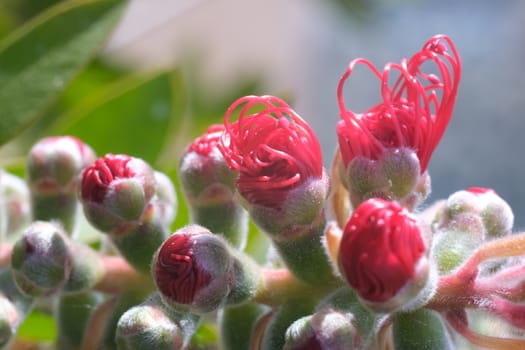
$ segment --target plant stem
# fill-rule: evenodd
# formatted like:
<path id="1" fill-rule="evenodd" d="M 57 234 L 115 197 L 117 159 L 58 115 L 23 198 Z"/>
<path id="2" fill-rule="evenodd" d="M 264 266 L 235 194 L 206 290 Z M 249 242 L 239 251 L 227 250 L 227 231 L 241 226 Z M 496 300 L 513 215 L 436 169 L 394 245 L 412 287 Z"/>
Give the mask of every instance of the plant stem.
<path id="1" fill-rule="evenodd" d="M 142 274 L 138 272 L 124 259 L 118 256 L 101 256 L 105 269 L 103 279 L 95 285 L 94 289 L 103 292 L 115 294 L 137 288 L 143 290 L 154 290 L 154 284 L 149 274 Z"/>
<path id="2" fill-rule="evenodd" d="M 252 301 L 271 306 L 279 306 L 290 300 L 305 299 L 320 297 L 324 296 L 343 284 L 339 280 L 332 283 L 319 283 L 314 285 L 305 283 L 294 277 L 288 269 L 262 269 L 262 278 L 257 292 Z"/>

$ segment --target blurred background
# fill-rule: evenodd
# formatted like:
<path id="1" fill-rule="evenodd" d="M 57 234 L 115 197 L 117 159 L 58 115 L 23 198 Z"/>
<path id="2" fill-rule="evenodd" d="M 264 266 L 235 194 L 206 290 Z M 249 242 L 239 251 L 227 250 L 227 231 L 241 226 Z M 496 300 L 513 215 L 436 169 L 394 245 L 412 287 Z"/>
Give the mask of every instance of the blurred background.
<path id="1" fill-rule="evenodd" d="M 137 141 L 139 126 L 129 147 L 155 164 L 176 163 L 176 153 L 187 140 L 182 130 L 201 133 L 209 122 L 221 122 L 222 113 L 233 100 L 244 94 L 275 94 L 287 99 L 302 117 L 309 121 L 321 140 L 325 165 L 329 165 L 336 145 L 335 128 L 338 116 L 335 92 L 338 81 L 350 59 L 364 56 L 380 68 L 388 61 L 396 62 L 415 53 L 429 37 L 439 33 L 448 34 L 454 41 L 463 61 L 462 80 L 452 121 L 429 166 L 433 187 L 432 199 L 442 198 L 457 190 L 473 186 L 491 187 L 510 203 L 516 215 L 516 229 L 525 228 L 525 194 L 523 156 L 525 148 L 523 104 L 525 100 L 525 74 L 522 69 L 525 58 L 525 2 L 517 0 L 498 1 L 482 0 L 411 0 L 374 1 L 358 0 L 277 0 L 255 1 L 233 0 L 135 0 L 130 2 L 122 21 L 107 44 L 102 57 L 90 66 L 91 77 L 82 76 L 85 84 L 65 96 L 47 115 L 63 114 L 73 97 L 89 100 L 92 90 L 104 83 L 115 82 L 130 72 L 144 74 L 173 71 L 184 81 L 184 91 L 173 89 L 174 101 L 185 100 L 184 106 L 169 106 L 161 100 L 154 102 L 149 111 L 160 119 L 173 107 L 173 117 L 179 120 L 173 130 L 180 136 L 150 152 L 144 150 L 157 142 L 154 138 Z M 0 34 L 4 35 L 55 1 L 4 0 L 0 13 Z M 361 111 L 378 102 L 378 82 L 369 75 L 357 75 L 350 80 L 347 102 L 355 111 Z M 114 138 L 101 132 L 86 138 L 98 138 L 101 150 L 118 148 Z M 58 125 L 51 116 L 46 116 L 38 125 Z M 154 89 L 151 95 L 128 97 L 129 103 L 141 98 L 160 96 Z M 86 123 L 72 127 L 81 134 L 91 124 Z M 68 127 L 46 128 L 48 133 L 69 130 Z M 129 117 L 130 126 L 141 125 L 141 120 Z M 113 112 L 105 114 L 106 121 L 119 116 Z"/>

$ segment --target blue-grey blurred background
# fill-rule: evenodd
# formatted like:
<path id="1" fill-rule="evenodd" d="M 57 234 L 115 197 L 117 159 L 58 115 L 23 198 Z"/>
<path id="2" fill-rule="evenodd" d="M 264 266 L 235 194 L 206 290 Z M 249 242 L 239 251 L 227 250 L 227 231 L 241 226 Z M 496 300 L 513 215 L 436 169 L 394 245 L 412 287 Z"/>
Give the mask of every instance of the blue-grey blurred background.
<path id="1" fill-rule="evenodd" d="M 525 147 L 525 74 L 523 67 L 525 60 L 525 2 L 520 0 L 495 1 L 485 0 L 446 0 L 380 1 L 276 0 L 254 1 L 232 0 L 136 0 L 131 2 L 126 16 L 108 45 L 105 53 L 111 60 L 141 69 L 154 69 L 176 65 L 193 68 L 188 70 L 209 94 L 219 96 L 239 81 L 251 77 L 262 80 L 264 93 L 282 94 L 291 100 L 297 112 L 310 122 L 321 140 L 326 164 L 330 162 L 336 144 L 335 127 L 338 117 L 335 91 L 337 83 L 349 60 L 364 56 L 381 68 L 387 61 L 398 61 L 415 53 L 429 37 L 439 33 L 447 34 L 454 40 L 463 62 L 463 73 L 453 119 L 429 166 L 433 184 L 432 199 L 447 197 L 452 192 L 472 186 L 492 187 L 513 206 L 516 217 L 516 229 L 525 228 L 525 193 L 523 160 Z M 369 74 L 352 78 L 347 102 L 358 112 L 377 102 L 379 85 Z"/>

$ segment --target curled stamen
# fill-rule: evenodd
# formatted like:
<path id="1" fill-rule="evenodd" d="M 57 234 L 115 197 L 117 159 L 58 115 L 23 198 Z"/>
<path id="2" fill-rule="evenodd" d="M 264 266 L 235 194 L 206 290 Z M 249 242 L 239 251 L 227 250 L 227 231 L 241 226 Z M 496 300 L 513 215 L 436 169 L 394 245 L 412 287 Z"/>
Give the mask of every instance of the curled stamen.
<path id="1" fill-rule="evenodd" d="M 415 150 L 420 161 L 422 174 L 426 170 L 431 155 L 442 137 L 450 119 L 458 88 L 461 67 L 459 57 L 451 40 L 446 36 L 438 35 L 426 42 L 422 49 L 408 60 L 402 60 L 400 64 L 390 63 L 386 64 L 381 74 L 369 61 L 361 58 L 351 61 L 338 86 L 337 93 L 341 119 L 337 126 L 340 148 L 346 166 L 355 156 L 363 156 L 376 160 L 380 158 L 385 148 L 395 148 L 406 147 Z M 346 108 L 343 98 L 344 85 L 358 64 L 364 64 L 381 82 L 381 90 L 382 102 L 362 113 L 356 113 Z M 438 72 L 422 72 L 422 65 L 428 62 L 433 63 Z M 392 71 L 399 75 L 391 86 L 390 82 Z"/>
<path id="2" fill-rule="evenodd" d="M 320 178 L 322 174 L 322 163 L 320 145 L 311 128 L 302 118 L 295 113 L 287 103 L 274 96 L 246 96 L 235 101 L 227 110 L 224 121 L 225 131 L 218 146 L 230 167 L 239 170 L 238 186 L 242 195 L 250 202 L 265 205 L 272 205 L 282 200 L 285 194 L 284 190 L 289 190 L 311 177 Z M 232 123 L 232 115 L 236 109 L 240 109 L 238 119 Z M 273 190 L 263 194 L 261 190 Z"/>

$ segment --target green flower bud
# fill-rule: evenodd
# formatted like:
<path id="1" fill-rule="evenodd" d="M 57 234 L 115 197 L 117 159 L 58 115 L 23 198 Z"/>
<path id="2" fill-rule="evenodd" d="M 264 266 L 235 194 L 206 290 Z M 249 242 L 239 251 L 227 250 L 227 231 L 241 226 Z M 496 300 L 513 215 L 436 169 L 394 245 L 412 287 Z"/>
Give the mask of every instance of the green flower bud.
<path id="1" fill-rule="evenodd" d="M 508 204 L 496 194 L 492 189 L 473 187 L 466 190 L 456 192 L 449 197 L 446 203 L 446 207 L 443 211 L 438 221 L 438 227 L 446 229 L 457 229 L 458 221 L 465 221 L 466 214 L 470 217 L 470 221 L 474 222 L 473 216 L 478 218 L 477 222 L 470 227 L 463 226 L 460 230 L 471 232 L 474 234 L 480 235 L 484 238 L 489 237 L 493 238 L 502 236 L 510 233 L 512 229 L 514 218 L 513 212 Z M 478 222 L 482 224 L 480 228 Z"/>
<path id="2" fill-rule="evenodd" d="M 177 199 L 174 186 L 172 182 L 165 174 L 158 171 L 154 171 L 155 183 L 155 194 L 151 203 L 157 207 L 156 214 L 157 218 L 164 226 L 169 227 L 175 218 L 177 210 Z"/>
<path id="3" fill-rule="evenodd" d="M 214 202 L 221 202 L 229 200 L 235 191 L 235 181 L 239 172 L 230 168 L 219 150 L 217 144 L 224 130 L 224 126 L 220 125 L 211 125 L 204 134 L 193 141 L 187 148 L 182 156 L 179 168 L 179 176 L 185 196 L 192 205 L 202 206 Z M 214 188 L 219 187 L 223 187 L 222 191 L 210 191 L 210 187 Z"/>
<path id="4" fill-rule="evenodd" d="M 0 204 L 0 213 L 4 213 L 0 217 L 0 224 L 3 230 L 9 235 L 15 234 L 30 222 L 31 217 L 30 212 L 29 191 L 26 182 L 14 175 L 8 173 L 0 169 L 0 198 L 2 198 L 2 202 Z"/>
<path id="5" fill-rule="evenodd" d="M 25 294 L 33 296 L 45 296 L 50 295 L 60 290 L 67 280 L 71 271 L 72 259 L 65 234 L 61 228 L 53 224 L 45 222 L 36 222 L 23 232 L 23 236 L 14 244 L 11 260 L 11 264 L 14 280 L 17 285 Z"/>
<path id="6" fill-rule="evenodd" d="M 33 194 L 40 195 L 54 195 L 67 193 L 71 194 L 75 194 L 78 180 L 78 175 L 81 170 L 95 160 L 95 155 L 92 149 L 87 145 L 75 137 L 67 136 L 61 136 L 57 137 L 51 137 L 43 139 L 34 145 L 29 153 L 27 161 L 27 179 Z"/>
<path id="7" fill-rule="evenodd" d="M 31 204 L 33 219 L 47 221 L 55 220 L 60 222 L 66 231 L 71 234 L 74 230 L 75 222 L 78 206 L 76 195 L 79 179 L 78 175 L 83 169 L 94 161 L 95 155 L 91 148 L 76 138 L 68 136 L 45 138 L 33 146 L 28 156 L 27 163 L 27 180 L 31 194 Z"/>
<path id="8" fill-rule="evenodd" d="M 76 293 L 88 290 L 97 284 L 102 278 L 104 274 L 104 265 L 97 252 L 90 248 L 90 247 L 78 242 L 70 242 L 70 254 L 72 257 L 71 270 L 67 280 L 62 289 L 63 293 Z"/>
<path id="9" fill-rule="evenodd" d="M 132 308 L 123 314 L 119 320 L 117 325 L 116 336 L 116 344 L 118 349 L 123 350 L 149 349 L 164 350 L 183 349 L 184 337 L 177 324 L 169 319 L 162 308 L 149 305 L 140 305 Z"/>
<path id="10" fill-rule="evenodd" d="M 2 294 L 0 297 L 0 347 L 4 348 L 12 339 L 16 333 L 16 329 L 20 321 L 20 317 L 14 305 Z"/>
<path id="11" fill-rule="evenodd" d="M 355 318 L 350 314 L 331 309 L 323 309 L 310 316 L 303 317 L 293 323 L 288 329 L 285 336 L 286 340 L 283 350 L 307 350 L 311 349 L 330 350 L 348 350 L 360 348 L 361 340 L 353 323 Z"/>

